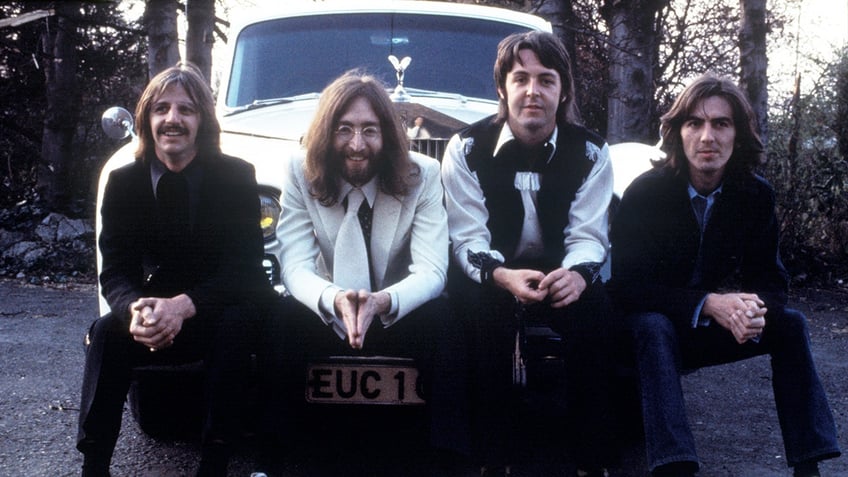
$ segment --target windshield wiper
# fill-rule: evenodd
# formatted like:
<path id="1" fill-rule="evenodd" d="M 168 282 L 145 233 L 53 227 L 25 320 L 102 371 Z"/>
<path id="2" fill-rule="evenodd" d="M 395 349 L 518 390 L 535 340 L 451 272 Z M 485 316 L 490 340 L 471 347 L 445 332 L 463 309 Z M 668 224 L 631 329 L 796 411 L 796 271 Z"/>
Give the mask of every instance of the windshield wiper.
<path id="1" fill-rule="evenodd" d="M 405 87 L 405 91 L 409 94 L 416 96 L 423 97 L 438 97 L 451 98 L 464 103 L 468 101 L 469 97 L 463 94 L 429 90 Z M 484 98 L 474 98 L 477 99 L 486 99 Z"/>
<path id="2" fill-rule="evenodd" d="M 259 109 L 270 106 L 289 103 L 309 99 L 316 99 L 320 96 L 319 93 L 312 92 L 293 96 L 278 98 L 274 98 L 255 100 L 248 104 L 236 107 L 224 114 L 224 116 L 229 116 L 252 110 Z"/>

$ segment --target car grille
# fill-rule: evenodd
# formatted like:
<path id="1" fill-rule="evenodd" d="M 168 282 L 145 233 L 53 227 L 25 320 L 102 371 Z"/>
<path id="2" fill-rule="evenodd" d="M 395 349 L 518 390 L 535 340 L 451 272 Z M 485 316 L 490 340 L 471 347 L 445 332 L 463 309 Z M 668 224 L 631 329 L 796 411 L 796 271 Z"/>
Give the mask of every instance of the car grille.
<path id="1" fill-rule="evenodd" d="M 448 139 L 438 138 L 429 138 L 427 139 L 412 139 L 410 142 L 410 149 L 434 158 L 441 161 L 444 153 L 445 148 L 448 142 Z"/>

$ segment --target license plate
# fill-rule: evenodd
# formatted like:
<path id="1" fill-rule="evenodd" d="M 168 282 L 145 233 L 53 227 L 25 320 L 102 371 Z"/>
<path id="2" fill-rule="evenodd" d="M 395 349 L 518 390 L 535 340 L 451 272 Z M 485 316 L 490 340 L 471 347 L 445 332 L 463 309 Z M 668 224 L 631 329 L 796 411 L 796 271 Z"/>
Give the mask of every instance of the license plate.
<path id="1" fill-rule="evenodd" d="M 307 365 L 306 388 L 306 401 L 310 403 L 398 405 L 417 405 L 424 404 L 418 371 L 412 359 L 384 357 L 331 357 L 326 360 L 311 362 Z"/>

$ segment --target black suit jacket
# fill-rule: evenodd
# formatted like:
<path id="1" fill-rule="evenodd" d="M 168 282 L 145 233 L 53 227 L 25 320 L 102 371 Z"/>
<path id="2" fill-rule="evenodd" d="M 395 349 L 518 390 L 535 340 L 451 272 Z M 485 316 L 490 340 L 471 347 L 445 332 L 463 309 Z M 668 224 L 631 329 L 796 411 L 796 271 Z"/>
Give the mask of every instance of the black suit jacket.
<path id="1" fill-rule="evenodd" d="M 775 202 L 773 189 L 764 179 L 751 174 L 726 177 L 720 195 L 714 205 L 703 238 L 702 281 L 694 286 L 690 284 L 698 253 L 700 234 L 687 191 L 688 178 L 678 176 L 668 169 L 654 169 L 638 177 L 625 192 L 611 228 L 612 275 L 610 284 L 613 295 L 626 312 L 650 311 L 663 313 L 681 326 L 690 326 L 694 312 L 707 293 L 725 290 L 757 293 L 765 302 L 769 310 L 781 311 L 787 302 L 788 275 L 779 257 L 778 226 L 774 210 Z"/>
<path id="2" fill-rule="evenodd" d="M 105 189 L 101 212 L 102 228 L 98 243 L 103 257 L 100 278 L 103 293 L 113 312 L 129 319 L 129 304 L 143 296 L 171 297 L 184 292 L 191 297 L 199 315 L 247 299 L 269 287 L 261 266 L 263 251 L 258 190 L 253 166 L 239 159 L 222 156 L 195 158 L 201 168 L 199 199 L 194 209 L 191 234 L 186 246 L 176 249 L 159 224 L 149 165 L 138 161 L 111 172 Z"/>

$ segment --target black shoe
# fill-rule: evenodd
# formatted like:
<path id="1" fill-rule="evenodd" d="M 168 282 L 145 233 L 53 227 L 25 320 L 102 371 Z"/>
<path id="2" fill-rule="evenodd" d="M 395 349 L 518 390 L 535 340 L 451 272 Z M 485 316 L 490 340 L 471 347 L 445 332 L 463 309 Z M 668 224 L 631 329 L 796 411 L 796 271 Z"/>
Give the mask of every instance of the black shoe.
<path id="1" fill-rule="evenodd" d="M 695 462 L 690 462 L 674 462 L 660 466 L 655 469 L 651 473 L 653 477 L 694 477 L 698 469 L 698 464 Z"/>
<path id="2" fill-rule="evenodd" d="M 793 473 L 793 477 L 820 477 L 820 473 L 817 461 L 812 461 L 808 462 L 803 462 L 795 466 Z"/>
<path id="3" fill-rule="evenodd" d="M 434 450 L 430 453 L 429 462 L 429 475 L 434 477 L 457 476 L 467 476 L 474 475 L 473 469 L 474 467 L 466 456 L 460 453 L 446 450 Z"/>
<path id="4" fill-rule="evenodd" d="M 297 446 L 293 441 L 281 438 L 275 435 L 264 435 L 258 439 L 258 450 L 256 460 L 257 466 L 269 477 L 274 477 L 288 474 L 283 470 L 294 460 L 303 459 L 304 455 L 298 455 L 299 451 L 295 450 Z"/>
<path id="5" fill-rule="evenodd" d="M 201 459 L 200 465 L 196 474 L 197 477 L 227 477 L 228 461 L 230 459 L 222 458 L 206 457 Z"/>
<path id="6" fill-rule="evenodd" d="M 576 477 L 609 477 L 608 471 L 604 468 L 588 468 L 586 469 L 576 469 Z"/>
<path id="7" fill-rule="evenodd" d="M 90 455 L 84 455 L 84 462 L 82 470 L 82 477 L 110 477 L 111 475 L 109 470 L 110 464 L 110 459 L 106 458 L 102 458 Z"/>
<path id="8" fill-rule="evenodd" d="M 204 444 L 201 451 L 201 458 L 199 467 L 196 476 L 199 477 L 227 477 L 227 473 L 230 455 L 230 448 L 225 444 L 217 441 L 210 444 Z"/>
<path id="9" fill-rule="evenodd" d="M 508 464 L 504 466 L 482 466 L 480 470 L 480 477 L 509 477 L 511 473 L 511 468 Z"/>

